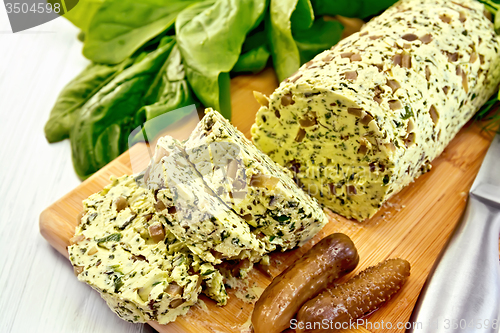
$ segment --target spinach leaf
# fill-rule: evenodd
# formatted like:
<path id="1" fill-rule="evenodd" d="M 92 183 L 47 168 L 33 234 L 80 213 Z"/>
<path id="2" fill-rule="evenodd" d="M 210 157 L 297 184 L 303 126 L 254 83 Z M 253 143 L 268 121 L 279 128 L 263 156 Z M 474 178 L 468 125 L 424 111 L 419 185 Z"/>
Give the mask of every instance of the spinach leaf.
<path id="1" fill-rule="evenodd" d="M 311 0 L 314 11 L 317 16 L 324 15 L 339 15 L 349 17 L 354 17 L 363 19 L 372 15 L 375 15 L 397 2 L 397 0 L 379 0 L 375 1 L 371 0 L 337 0 L 333 1 L 329 0 Z"/>
<path id="2" fill-rule="evenodd" d="M 292 35 L 292 27 L 297 31 L 302 30 L 310 24 L 302 24 L 291 22 L 305 17 L 309 23 L 310 19 L 311 7 L 309 0 L 271 0 L 269 13 L 266 24 L 268 32 L 268 38 L 270 43 L 274 66 L 279 80 L 281 81 L 293 74 L 299 67 L 301 63 L 299 50 Z"/>
<path id="3" fill-rule="evenodd" d="M 291 24 L 292 34 L 298 31 L 310 29 L 314 21 L 315 16 L 310 0 L 298 0 L 296 4 L 295 9 L 292 13 L 290 20 Z"/>
<path id="4" fill-rule="evenodd" d="M 181 119 L 186 115 L 191 113 L 193 109 L 177 110 L 189 105 L 195 104 L 196 100 L 189 86 L 186 78 L 181 55 L 178 46 L 174 45 L 168 58 L 145 97 L 147 105 L 141 108 L 137 115 L 137 123 L 144 123 L 142 133 L 147 140 L 154 138 L 166 127 Z M 173 110 L 176 110 L 175 114 L 170 117 L 163 117 L 157 122 L 150 120 Z M 132 143 L 137 142 L 139 139 L 132 139 Z M 143 138 L 140 134 L 135 138 Z"/>
<path id="5" fill-rule="evenodd" d="M 265 26 L 264 22 L 262 22 L 259 26 L 248 34 L 245 40 L 241 50 L 241 54 L 243 54 L 251 50 L 263 45 L 267 45 Z"/>
<path id="6" fill-rule="evenodd" d="M 322 17 L 316 20 L 311 28 L 306 30 L 300 31 L 294 34 L 294 38 L 296 42 L 300 55 L 301 63 L 305 63 L 324 50 L 328 49 L 339 42 L 343 29 L 343 25 L 337 21 L 324 20 Z"/>
<path id="7" fill-rule="evenodd" d="M 167 60 L 155 79 L 155 80 L 145 97 L 147 103 L 152 105 L 144 106 L 145 114 L 145 120 L 149 120 L 160 114 L 148 111 L 148 107 L 155 105 L 170 106 L 170 110 L 192 104 L 195 102 L 191 94 L 191 92 L 187 82 L 181 55 L 178 45 L 175 44 L 172 49 Z"/>
<path id="8" fill-rule="evenodd" d="M 267 44 L 266 35 L 263 23 L 261 25 L 250 33 L 243 44 L 241 53 L 231 72 L 231 73 L 250 72 L 256 73 L 261 71 L 266 65 L 270 56 L 270 53 Z"/>
<path id="9" fill-rule="evenodd" d="M 229 72 L 237 62 L 243 43 L 248 32 L 260 24 L 266 8 L 266 0 L 209 0 L 195 4 L 187 8 L 178 15 L 175 28 L 178 44 L 184 61 L 187 78 L 194 92 L 204 105 L 218 110 L 224 116 L 229 119 L 231 111 L 229 81 Z"/>
<path id="10" fill-rule="evenodd" d="M 44 129 L 46 138 L 50 143 L 57 142 L 69 137 L 70 130 L 74 123 L 75 118 L 82 105 L 98 91 L 103 85 L 129 65 L 132 61 L 128 60 L 118 65 L 112 66 L 92 63 L 86 68 L 76 77 L 65 86 L 59 95 L 54 106 L 51 111 L 49 118 Z"/>
<path id="11" fill-rule="evenodd" d="M 75 7 L 68 11 L 63 16 L 80 29 L 85 33 L 87 31 L 90 24 L 91 20 L 97 11 L 106 0 L 79 0 Z M 56 3 L 57 1 L 50 0 L 47 2 Z"/>
<path id="12" fill-rule="evenodd" d="M 138 125 L 134 119 L 137 112 L 144 104 L 144 96 L 167 58 L 174 44 L 173 38 L 165 37 L 171 41 L 145 56 L 142 60 L 132 65 L 114 78 L 87 101 L 80 111 L 70 134 L 73 164 L 77 174 L 82 180 L 86 178 L 116 157 L 127 148 L 127 139 L 130 132 Z"/>
<path id="13" fill-rule="evenodd" d="M 95 62 L 111 64 L 119 63 L 130 56 L 149 40 L 172 27 L 179 12 L 198 0 L 106 0 L 97 11 L 91 21 L 84 43 L 83 54 L 89 59 Z"/>
<path id="14" fill-rule="evenodd" d="M 262 45 L 241 55 L 232 70 L 233 73 L 248 72 L 257 73 L 264 69 L 267 63 L 270 56 L 270 53 L 266 45 Z"/>

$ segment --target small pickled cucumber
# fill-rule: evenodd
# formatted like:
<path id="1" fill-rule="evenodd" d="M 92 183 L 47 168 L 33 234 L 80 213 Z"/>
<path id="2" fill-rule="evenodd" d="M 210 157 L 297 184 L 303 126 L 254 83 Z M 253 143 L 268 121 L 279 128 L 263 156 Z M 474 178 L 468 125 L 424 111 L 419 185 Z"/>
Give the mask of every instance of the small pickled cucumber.
<path id="1" fill-rule="evenodd" d="M 357 265 L 359 258 L 357 251 L 351 239 L 346 235 L 339 233 L 335 233 L 324 238 L 313 247 L 302 257 L 275 278 L 265 290 L 255 305 L 251 320 L 255 333 L 278 333 L 288 328 L 291 320 L 302 305 L 309 299 L 315 296 L 335 280 L 353 270 Z"/>
<path id="2" fill-rule="evenodd" d="M 405 259 L 388 259 L 376 266 L 370 267 L 360 273 L 356 276 L 345 283 L 325 290 L 316 297 L 310 300 L 303 305 L 297 315 L 297 333 L 306 332 L 321 332 L 321 323 L 326 320 L 332 328 L 334 323 L 348 323 L 357 319 L 377 309 L 384 303 L 390 299 L 399 291 L 410 275 L 410 264 Z"/>

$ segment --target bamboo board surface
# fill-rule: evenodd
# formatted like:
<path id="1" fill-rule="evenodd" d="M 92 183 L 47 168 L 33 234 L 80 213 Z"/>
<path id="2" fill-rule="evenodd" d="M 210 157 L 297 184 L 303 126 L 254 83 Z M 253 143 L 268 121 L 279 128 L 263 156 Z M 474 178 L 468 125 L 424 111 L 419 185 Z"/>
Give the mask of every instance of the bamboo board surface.
<path id="1" fill-rule="evenodd" d="M 410 278 L 399 294 L 387 304 L 366 318 L 368 322 L 365 327 L 343 332 L 404 332 L 403 328 L 397 330 L 397 324 L 406 322 L 409 318 L 420 291 L 434 262 L 464 210 L 468 193 L 492 138 L 481 130 L 477 124 L 469 124 L 464 127 L 439 158 L 433 161 L 433 168 L 392 198 L 374 217 L 362 223 L 349 220 L 329 211 L 329 222 L 318 235 L 302 248 L 282 253 L 276 253 L 271 256 L 271 272 L 274 277 L 298 258 L 315 243 L 325 236 L 334 232 L 343 232 L 353 239 L 360 256 L 360 263 L 356 270 L 342 280 L 347 279 L 366 267 L 374 265 L 387 258 L 401 257 L 408 260 L 412 266 Z M 82 200 L 101 189 L 108 184 L 110 175 L 132 174 L 130 155 L 134 158 L 134 166 L 139 163 L 145 167 L 149 161 L 148 147 L 144 144 L 137 144 L 45 210 L 40 214 L 40 231 L 55 249 L 67 257 L 67 247 L 77 224 L 77 217 L 82 209 Z M 194 306 L 187 315 L 167 325 L 150 322 L 160 333 L 173 332 L 241 332 L 248 328 L 253 305 L 242 301 L 234 295 L 235 289 L 230 289 L 230 300 L 226 306 L 220 307 L 205 297 L 201 297 L 206 307 Z M 248 138 L 258 107 L 251 92 L 255 90 L 270 94 L 278 85 L 273 71 L 269 69 L 256 76 L 238 76 L 232 80 L 231 93 L 233 108 L 233 122 Z M 249 276 L 251 290 L 261 290 L 270 283 L 271 278 L 254 269 Z M 178 127 L 166 132 L 181 139 L 182 128 Z M 394 325 L 390 331 L 376 326 L 382 322 Z M 192 123 L 184 125 L 191 128 L 198 120 L 192 119 Z"/>

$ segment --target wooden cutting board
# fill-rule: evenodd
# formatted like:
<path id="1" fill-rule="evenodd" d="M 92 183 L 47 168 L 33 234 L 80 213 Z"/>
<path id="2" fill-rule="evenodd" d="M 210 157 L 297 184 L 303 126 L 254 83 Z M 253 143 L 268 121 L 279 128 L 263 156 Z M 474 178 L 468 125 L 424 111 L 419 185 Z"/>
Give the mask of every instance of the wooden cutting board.
<path id="1" fill-rule="evenodd" d="M 398 295 L 386 305 L 366 318 L 368 323 L 352 332 L 404 332 L 404 328 L 396 329 L 398 323 L 405 323 L 409 318 L 419 293 L 434 262 L 464 210 L 468 191 L 477 173 L 493 136 L 481 132 L 480 125 L 469 123 L 455 138 L 440 157 L 434 161 L 432 170 L 418 179 L 394 197 L 372 218 L 362 223 L 349 220 L 333 213 L 328 213 L 330 221 L 317 236 L 302 248 L 284 253 L 276 253 L 271 256 L 271 272 L 274 277 L 298 258 L 315 243 L 325 236 L 334 232 L 343 232 L 352 238 L 360 253 L 360 263 L 357 269 L 346 278 L 387 258 L 402 257 L 411 263 L 411 277 Z M 147 144 L 137 144 L 45 210 L 40 214 L 40 231 L 53 247 L 67 257 L 67 247 L 77 224 L 77 217 L 82 209 L 82 200 L 101 189 L 108 184 L 110 175 L 132 174 L 130 156 L 134 157 L 134 166 L 140 164 L 145 167 L 149 161 Z M 226 306 L 220 307 L 202 295 L 206 307 L 194 306 L 187 315 L 167 325 L 151 324 L 160 332 L 240 332 L 249 327 L 249 318 L 254 305 L 244 302 L 235 296 L 235 289 L 229 290 L 230 300 Z M 233 108 L 233 122 L 248 138 L 258 107 L 251 93 L 255 90 L 269 94 L 278 86 L 273 70 L 269 69 L 258 75 L 238 76 L 232 80 L 231 93 Z M 269 284 L 272 279 L 259 271 L 255 270 L 250 274 L 248 291 L 244 287 L 238 290 L 239 294 L 249 291 L 257 292 Z M 182 126 L 166 130 L 171 135 L 182 139 Z M 392 323 L 393 329 L 389 330 L 379 327 L 382 321 Z M 198 119 L 192 119 L 185 126 L 193 126 Z"/>

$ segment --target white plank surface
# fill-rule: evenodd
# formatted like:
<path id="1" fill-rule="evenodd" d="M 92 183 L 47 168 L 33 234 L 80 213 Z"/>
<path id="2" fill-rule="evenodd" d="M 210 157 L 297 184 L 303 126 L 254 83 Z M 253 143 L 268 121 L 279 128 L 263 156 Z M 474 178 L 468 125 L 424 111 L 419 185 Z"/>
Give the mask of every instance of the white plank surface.
<path id="1" fill-rule="evenodd" d="M 71 164 L 69 141 L 49 145 L 44 137 L 43 128 L 55 99 L 64 85 L 86 66 L 87 62 L 81 55 L 81 44 L 76 40 L 77 29 L 61 18 L 20 33 L 12 34 L 4 6 L 0 3 L 0 291 L 0 332 L 103 333 L 119 333 L 154 332 L 148 325 L 130 324 L 114 315 L 97 293 L 74 277 L 71 266 L 67 260 L 56 252 L 40 235 L 38 227 L 38 216 L 43 209 L 79 184 Z"/>

